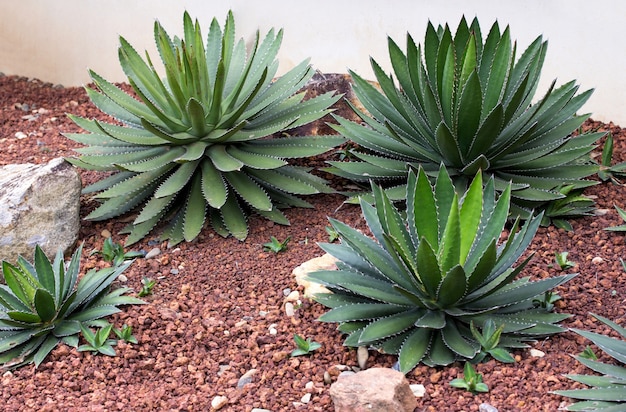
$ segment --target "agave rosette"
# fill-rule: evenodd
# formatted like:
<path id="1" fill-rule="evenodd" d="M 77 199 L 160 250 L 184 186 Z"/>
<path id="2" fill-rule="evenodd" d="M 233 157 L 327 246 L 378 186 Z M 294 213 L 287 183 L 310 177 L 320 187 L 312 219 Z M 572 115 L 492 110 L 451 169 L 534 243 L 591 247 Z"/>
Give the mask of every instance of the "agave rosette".
<path id="1" fill-rule="evenodd" d="M 583 179 L 598 172 L 598 166 L 590 160 L 589 154 L 603 133 L 585 133 L 573 136 L 589 115 L 576 114 L 591 95 L 592 89 L 577 95 L 578 86 L 572 81 L 555 89 L 555 81 L 542 98 L 533 103 L 548 44 L 539 35 L 516 61 L 517 46 L 512 42 L 508 26 L 502 33 L 496 21 L 483 43 L 479 22 L 475 18 L 469 26 L 463 17 L 454 36 L 447 25 L 436 29 L 429 21 L 423 48 L 407 35 L 406 54 L 390 37 L 388 41 L 390 58 L 395 78 L 386 74 L 373 58 L 371 64 L 380 89 L 351 71 L 355 93 L 366 111 L 353 108 L 362 119 L 362 124 L 339 118 L 334 129 L 366 150 L 352 151 L 357 160 L 349 162 L 332 161 L 329 170 L 338 175 L 357 181 L 377 180 L 389 187 L 388 194 L 395 201 L 403 198 L 408 171 L 407 164 L 422 167 L 433 176 L 442 162 L 457 185 L 466 185 L 478 170 L 494 178 L 496 190 L 500 192 L 511 182 L 512 214 L 527 218 L 531 210 L 539 211 L 561 199 L 560 204 L 547 212 L 558 219 L 590 213 L 593 203 L 579 198 L 582 189 L 596 182 Z"/>
<path id="2" fill-rule="evenodd" d="M 85 169 L 115 171 L 113 175 L 85 188 L 86 193 L 99 192 L 95 197 L 103 202 L 86 219 L 101 220 L 117 216 L 141 206 L 141 211 L 128 228 L 127 245 L 142 239 L 164 218 L 171 222 L 163 236 L 172 244 L 195 239 L 208 219 L 220 235 L 245 239 L 248 233 L 247 218 L 252 211 L 281 224 L 289 223 L 279 208 L 291 206 L 311 207 L 297 196 L 331 191 L 323 180 L 309 173 L 309 169 L 288 164 L 287 159 L 312 156 L 322 153 L 344 141 L 340 136 L 311 136 L 267 138 L 277 133 L 309 123 L 330 112 L 329 107 L 341 97 L 328 93 L 306 100 L 301 89 L 315 73 L 306 60 L 275 80 L 278 63 L 276 56 L 282 40 L 282 31 L 270 30 L 261 41 L 258 33 L 248 54 L 243 38 L 236 42 L 234 16 L 229 12 L 223 30 L 214 18 L 205 42 L 198 22 L 193 23 L 188 13 L 184 14 L 184 36 L 171 38 L 159 23 L 155 23 L 154 36 L 166 75 L 162 80 L 147 53 L 145 61 L 124 38 L 120 38 L 119 60 L 137 99 L 126 93 L 94 72 L 89 71 L 97 90 L 87 89 L 88 96 L 99 109 L 119 121 L 122 125 L 71 116 L 88 134 L 71 133 L 65 136 L 87 146 L 76 150 L 82 155 L 69 161 Z"/>
<path id="3" fill-rule="evenodd" d="M 339 330 L 348 334 L 344 345 L 378 347 L 388 353 L 399 354 L 399 369 L 405 373 L 421 362 L 430 365 L 446 365 L 460 359 L 473 359 L 480 353 L 481 345 L 473 336 L 470 325 L 481 328 L 491 319 L 501 329 L 500 347 L 517 348 L 526 346 L 525 341 L 563 331 L 557 323 L 570 315 L 550 312 L 535 302 L 546 292 L 571 279 L 574 275 L 563 275 L 531 282 L 529 277 L 517 277 L 532 255 L 513 267 L 530 243 L 540 223 L 541 215 L 531 218 L 521 228 L 517 219 L 504 243 L 498 244 L 508 216 L 511 187 L 504 188 L 500 197 L 496 196 L 495 179 L 490 178 L 483 189 L 482 173 L 478 173 L 463 196 L 459 196 L 443 165 L 438 172 L 434 189 L 423 169 L 409 171 L 406 195 L 406 218 L 395 206 L 382 188 L 372 183 L 375 206 L 361 199 L 362 213 L 375 240 L 336 220 L 330 219 L 342 242 L 338 244 L 321 244 L 322 249 L 337 258 L 338 271 L 319 271 L 309 275 L 310 280 L 325 285 L 332 293 L 315 295 L 315 300 L 332 309 L 319 320 L 339 323 Z"/>
<path id="4" fill-rule="evenodd" d="M 71 346 L 77 346 L 81 325 L 94 326 L 101 326 L 108 323 L 104 318 L 120 311 L 118 305 L 143 304 L 142 300 L 124 294 L 132 289 L 123 287 L 110 291 L 110 285 L 133 261 L 129 261 L 117 266 L 89 271 L 79 281 L 81 246 L 74 252 L 69 263 L 65 265 L 62 252 L 58 251 L 52 264 L 40 248 L 36 246 L 33 264 L 20 256 L 16 266 L 3 260 L 2 271 L 6 284 L 0 285 L 0 365 L 5 368 L 11 368 L 34 362 L 37 367 L 53 349 L 62 341 Z"/>

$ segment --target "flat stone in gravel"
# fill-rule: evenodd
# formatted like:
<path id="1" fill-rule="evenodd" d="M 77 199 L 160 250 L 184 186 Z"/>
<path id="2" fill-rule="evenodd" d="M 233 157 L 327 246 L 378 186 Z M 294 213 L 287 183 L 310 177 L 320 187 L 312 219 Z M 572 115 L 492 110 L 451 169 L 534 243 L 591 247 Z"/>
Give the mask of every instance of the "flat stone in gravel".
<path id="1" fill-rule="evenodd" d="M 15 262 L 19 254 L 31 260 L 36 245 L 40 246 L 49 257 L 53 257 L 59 249 L 67 252 L 76 242 L 80 225 L 79 215 L 80 207 L 81 178 L 77 170 L 62 158 L 56 158 L 45 164 L 39 165 L 28 163 L 7 165 L 0 168 L 0 260 Z"/>

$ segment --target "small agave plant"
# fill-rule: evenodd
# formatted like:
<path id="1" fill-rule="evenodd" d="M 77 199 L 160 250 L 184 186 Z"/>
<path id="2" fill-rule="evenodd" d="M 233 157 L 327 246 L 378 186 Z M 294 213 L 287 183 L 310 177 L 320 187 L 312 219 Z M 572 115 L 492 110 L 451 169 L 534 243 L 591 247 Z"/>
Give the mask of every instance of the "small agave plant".
<path id="1" fill-rule="evenodd" d="M 399 354 L 399 369 L 406 373 L 421 362 L 430 365 L 446 365 L 458 360 L 472 360 L 481 352 L 481 344 L 473 337 L 471 325 L 483 329 L 490 320 L 501 329 L 499 348 L 518 348 L 528 346 L 523 342 L 564 330 L 556 324 L 570 315 L 551 312 L 532 302 L 547 291 L 571 279 L 574 275 L 564 275 L 531 282 L 528 277 L 516 278 L 532 256 L 522 261 L 516 268 L 512 267 L 529 245 L 540 223 L 541 215 L 531 218 L 520 229 L 519 218 L 514 223 L 506 242 L 497 244 L 508 217 L 511 188 L 505 186 L 500 197 L 496 198 L 495 179 L 490 178 L 483 189 L 482 173 L 477 173 L 464 195 L 458 195 L 446 169 L 441 166 L 433 189 L 423 168 L 409 171 L 406 193 L 406 217 L 400 213 L 382 188 L 372 183 L 375 206 L 361 199 L 361 207 L 368 226 L 375 240 L 336 220 L 330 219 L 342 242 L 338 244 L 321 244 L 322 249 L 337 258 L 338 271 L 320 271 L 309 274 L 311 280 L 325 285 L 331 292 L 316 295 L 315 300 L 332 309 L 320 317 L 321 321 L 338 322 L 340 331 L 348 334 L 345 346 L 375 346 L 387 353 Z"/>
<path id="2" fill-rule="evenodd" d="M 161 79 L 148 54 L 145 61 L 124 38 L 120 38 L 119 60 L 137 99 L 126 93 L 94 72 L 89 71 L 97 90 L 86 89 L 93 103 L 103 112 L 118 120 L 122 125 L 72 116 L 72 120 L 89 134 L 69 133 L 67 137 L 86 146 L 77 150 L 81 157 L 67 160 L 80 167 L 91 170 L 114 171 L 113 175 L 83 189 L 85 193 L 100 192 L 95 196 L 103 203 L 86 217 L 91 220 L 102 220 L 121 215 L 141 205 L 141 211 L 124 232 L 130 233 L 125 245 L 134 243 L 146 236 L 164 218 L 171 222 L 162 237 L 172 244 L 195 239 L 208 219 L 219 234 L 243 240 L 248 234 L 247 218 L 251 211 L 281 224 L 290 223 L 279 208 L 291 206 L 311 207 L 297 196 L 331 191 L 323 180 L 309 173 L 307 168 L 289 165 L 286 159 L 313 156 L 324 152 L 345 141 L 339 136 L 305 136 L 268 139 L 274 134 L 309 123 L 329 113 L 329 107 L 341 97 L 329 93 L 304 101 L 304 92 L 298 92 L 315 73 L 306 60 L 279 78 L 274 79 L 278 66 L 276 58 L 282 39 L 282 30 L 277 33 L 272 29 L 261 42 L 258 34 L 248 53 L 244 40 L 235 41 L 235 26 L 233 15 L 229 12 L 223 30 L 213 19 L 205 45 L 199 24 L 184 13 L 184 36 L 171 38 L 159 23 L 155 22 L 154 35 L 166 76 Z"/>
<path id="3" fill-rule="evenodd" d="M 103 318 L 120 311 L 119 305 L 140 304 L 145 303 L 134 297 L 124 295 L 130 288 L 120 288 L 110 291 L 110 284 L 132 263 L 129 261 L 114 267 L 90 271 L 79 280 L 81 247 L 76 250 L 66 266 L 62 253 L 58 251 L 52 264 L 42 250 L 36 246 L 33 265 L 20 256 L 15 266 L 3 260 L 2 271 L 6 284 L 0 284 L 0 365 L 5 368 L 13 368 L 34 362 L 37 367 L 53 349 L 62 341 L 71 346 L 77 347 L 82 325 L 93 326 L 101 326 L 109 324 Z"/>
<path id="4" fill-rule="evenodd" d="M 602 411 L 609 412 L 626 410 L 626 367 L 608 364 L 580 356 L 574 356 L 577 360 L 594 371 L 604 376 L 572 374 L 564 376 L 591 387 L 586 389 L 563 390 L 555 391 L 553 393 L 572 398 L 582 400 L 566 407 L 568 411 Z M 590 340 L 607 354 L 622 364 L 626 364 L 626 341 L 583 330 L 571 329 L 576 333 Z M 626 340 L 626 329 L 604 317 L 592 313 L 591 315 L 611 328 Z"/>
<path id="5" fill-rule="evenodd" d="M 475 18 L 469 27 L 463 17 L 454 36 L 448 26 L 435 28 L 429 22 L 423 47 L 407 35 L 406 54 L 390 37 L 388 41 L 390 59 L 397 82 L 372 59 L 372 67 L 380 89 L 375 87 L 356 73 L 351 72 L 355 93 L 366 111 L 353 108 L 362 119 L 360 124 L 336 117 L 339 124 L 332 127 L 367 151 L 351 151 L 355 161 L 333 161 L 328 171 L 355 181 L 373 180 L 385 183 L 391 200 L 401 200 L 404 195 L 409 164 L 416 168 L 419 164 L 431 175 L 435 174 L 440 164 L 444 163 L 458 187 L 466 186 L 478 170 L 494 178 L 496 190 L 501 193 L 511 181 L 512 213 L 528 219 L 531 210 L 541 211 L 558 200 L 562 201 L 544 213 L 545 224 L 553 216 L 561 220 L 573 216 L 589 214 L 594 203 L 587 198 L 580 199 L 581 189 L 596 183 L 583 178 L 597 173 L 599 167 L 590 160 L 589 154 L 603 133 L 585 133 L 574 138 L 573 134 L 589 116 L 575 114 L 591 95 L 591 90 L 576 95 L 578 87 L 571 81 L 556 89 L 554 81 L 544 96 L 532 103 L 548 44 L 539 36 L 516 61 L 516 46 L 511 40 L 509 28 L 501 32 L 496 21 L 484 41 L 478 22 Z"/>

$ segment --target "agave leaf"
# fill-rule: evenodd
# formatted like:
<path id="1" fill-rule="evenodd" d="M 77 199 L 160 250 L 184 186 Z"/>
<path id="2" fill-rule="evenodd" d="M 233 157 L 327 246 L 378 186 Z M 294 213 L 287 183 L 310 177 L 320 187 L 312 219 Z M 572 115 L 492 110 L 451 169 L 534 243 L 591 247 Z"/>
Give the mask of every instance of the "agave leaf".
<path id="1" fill-rule="evenodd" d="M 448 348 L 455 353 L 465 358 L 470 359 L 474 358 L 480 350 L 480 346 L 471 341 L 468 337 L 462 334 L 454 321 L 449 321 L 441 331 L 441 338 Z"/>
<path id="2" fill-rule="evenodd" d="M 341 322 L 370 319 L 387 316 L 399 313 L 406 310 L 407 307 L 390 305 L 386 303 L 355 303 L 337 307 L 326 313 L 319 318 L 320 321 L 331 322 Z"/>
<path id="3" fill-rule="evenodd" d="M 28 305 L 21 301 L 11 290 L 7 285 L 0 284 L 0 304 L 5 308 L 1 310 L 10 310 L 27 311 L 30 309 Z"/>
<path id="4" fill-rule="evenodd" d="M 36 367 L 40 367 L 39 366 L 47 356 L 58 344 L 60 340 L 56 336 L 52 335 L 48 335 L 35 353 L 33 357 L 33 361 Z"/>
<path id="5" fill-rule="evenodd" d="M 467 80 L 462 89 L 459 103 L 459 107 L 468 108 L 465 110 L 459 110 L 456 127 L 458 138 L 461 154 L 462 152 L 464 159 L 467 159 L 467 154 L 474 140 L 475 135 L 478 130 L 481 118 L 482 100 L 483 99 L 481 87 L 477 72 L 473 71 Z"/>
<path id="6" fill-rule="evenodd" d="M 589 359 L 584 358 L 580 356 L 574 356 L 574 358 L 583 364 L 596 372 L 600 373 L 608 377 L 614 381 L 622 381 L 626 380 L 626 368 L 619 366 L 615 365 L 607 364 Z M 569 378 L 576 380 L 578 380 L 574 378 L 568 375 Z M 584 376 L 589 376 L 587 375 L 581 375 Z"/>
<path id="7" fill-rule="evenodd" d="M 420 316 L 420 311 L 414 310 L 409 310 L 401 313 L 381 318 L 368 324 L 363 330 L 359 338 L 359 344 L 365 344 L 377 341 L 394 335 L 402 332 L 410 328 Z"/>
<path id="8" fill-rule="evenodd" d="M 460 301 L 464 297 L 467 292 L 467 281 L 465 272 L 460 264 L 453 267 L 445 274 L 440 283 L 437 290 L 437 304 L 444 308 L 451 306 Z"/>
<path id="9" fill-rule="evenodd" d="M 418 328 L 413 330 L 409 336 L 403 341 L 399 354 L 400 371 L 407 373 L 411 370 L 423 359 L 429 348 L 431 340 L 432 334 L 431 330 L 422 328 Z"/>
<path id="10" fill-rule="evenodd" d="M 178 193 L 186 186 L 196 171 L 199 163 L 199 160 L 194 161 L 181 164 L 171 175 L 160 184 L 154 195 L 155 198 L 166 197 Z"/>
<path id="11" fill-rule="evenodd" d="M 582 399 L 598 401 L 622 402 L 626 401 L 626 394 L 623 385 L 617 386 L 586 389 L 564 390 L 554 391 L 554 393 L 564 396 L 577 399 Z M 618 407 L 623 409 L 623 404 Z M 607 410 L 606 408 L 601 410 Z"/>
<path id="12" fill-rule="evenodd" d="M 6 283 L 16 297 L 26 306 L 31 307 L 36 290 L 40 286 L 38 281 L 31 275 L 24 272 L 19 268 L 10 264 L 6 261 L 2 261 L 2 269 Z"/>
<path id="13" fill-rule="evenodd" d="M 272 201 L 265 191 L 252 179 L 246 175 L 233 172 L 224 173 L 224 176 L 229 184 L 243 200 L 255 209 L 269 212 L 273 207 Z"/>
<path id="14" fill-rule="evenodd" d="M 231 233 L 236 239 L 244 241 L 247 236 L 248 229 L 245 215 L 243 213 L 235 197 L 234 193 L 230 192 L 226 199 L 224 205 L 220 210 L 223 222 L 229 233 Z"/>
<path id="15" fill-rule="evenodd" d="M 429 352 L 429 360 L 435 365 L 447 365 L 453 362 L 455 358 L 455 354 L 446 344 L 443 340 L 441 332 L 434 334 Z"/>
<path id="16" fill-rule="evenodd" d="M 57 309 L 54 297 L 47 290 L 43 289 L 37 289 L 36 293 L 35 293 L 33 302 L 35 310 L 41 322 L 46 323 L 52 321 L 56 317 L 57 313 Z"/>
<path id="17" fill-rule="evenodd" d="M 204 225 L 206 214 L 206 203 L 201 190 L 201 174 L 195 174 L 193 178 L 185 206 L 184 213 L 183 233 L 186 241 L 190 241 L 196 238 L 201 231 Z"/>
<path id="18" fill-rule="evenodd" d="M 445 327 L 446 323 L 446 318 L 444 312 L 440 311 L 427 310 L 422 317 L 417 320 L 414 325 L 419 328 L 437 329 L 441 329 Z"/>

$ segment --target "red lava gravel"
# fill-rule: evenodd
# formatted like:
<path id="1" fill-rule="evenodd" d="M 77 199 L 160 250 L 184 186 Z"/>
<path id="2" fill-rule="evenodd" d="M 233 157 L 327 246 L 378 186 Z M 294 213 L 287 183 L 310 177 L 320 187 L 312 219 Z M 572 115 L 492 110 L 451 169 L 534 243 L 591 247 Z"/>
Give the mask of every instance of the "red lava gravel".
<path id="1" fill-rule="evenodd" d="M 128 307 L 110 319 L 118 327 L 128 323 L 140 343 L 117 345 L 117 358 L 85 353 L 63 345 L 58 346 L 37 370 L 31 365 L 1 375 L 0 395 L 2 411 L 210 411 L 212 399 L 221 395 L 228 399 L 221 411 L 251 411 L 254 407 L 274 411 L 333 411 L 325 371 L 335 380 L 341 365 L 357 366 L 356 350 L 342 346 L 342 338 L 335 325 L 316 321 L 325 309 L 318 304 L 304 299 L 292 318 L 285 315 L 285 293 L 299 288 L 290 274 L 296 266 L 323 253 L 315 243 L 329 240 L 325 230 L 328 215 L 364 230 L 359 207 L 345 204 L 341 195 L 320 195 L 307 198 L 316 209 L 290 209 L 286 213 L 292 225 L 280 226 L 253 216 L 250 221 L 250 234 L 245 242 L 222 238 L 206 228 L 196 240 L 168 250 L 155 233 L 130 249 L 149 251 L 158 246 L 162 252 L 153 259 L 138 259 L 126 273 L 128 286 L 140 291 L 143 276 L 158 280 L 152 294 L 146 297 L 147 305 Z M 596 197 L 599 215 L 572 220 L 573 232 L 541 227 L 529 249 L 536 255 L 523 273 L 535 279 L 557 275 L 553 254 L 567 250 L 579 276 L 557 290 L 562 298 L 556 309 L 575 315 L 562 325 L 605 333 L 608 329 L 587 314 L 591 311 L 625 325 L 626 276 L 619 259 L 624 256 L 625 235 L 602 229 L 623 223 L 612 206 L 626 207 L 625 187 L 605 182 L 588 189 L 585 194 Z M 561 376 L 566 373 L 589 373 L 569 355 L 581 352 L 589 342 L 570 331 L 533 344 L 546 356 L 533 358 L 527 350 L 515 352 L 516 364 L 504 364 L 491 361 L 476 366 L 491 390 L 478 396 L 449 386 L 449 381 L 462 374 L 462 363 L 443 368 L 418 367 L 406 376 L 411 384 L 424 384 L 427 394 L 418 400 L 418 411 L 478 411 L 480 403 L 488 403 L 502 411 L 555 411 L 570 401 L 548 391 L 581 387 Z M 66 113 L 103 118 L 90 102 L 82 88 L 65 88 L 22 77 L 2 76 L 0 80 L 0 165 L 15 163 L 44 163 L 58 156 L 71 156 L 76 144 L 61 134 L 81 131 L 66 117 Z M 83 221 L 78 240 L 85 243 L 82 270 L 103 264 L 97 256 L 89 256 L 90 250 L 103 248 L 103 230 L 112 233 L 114 241 L 124 241 L 118 234 L 128 217 L 104 222 Z M 615 141 L 615 161 L 625 161 L 626 132 L 614 125 L 590 121 L 584 126 L 612 131 Z M 294 332 L 322 344 L 321 348 L 309 356 L 290 358 Z M 291 236 L 288 250 L 279 254 L 262 251 L 272 235 L 281 240 Z M 392 367 L 396 358 L 371 351 L 367 367 Z M 84 195 L 81 204 L 81 217 L 94 208 L 95 203 Z M 84 185 L 99 179 L 96 173 L 81 171 Z M 322 166 L 332 155 L 306 160 L 310 166 Z M 244 373 L 249 383 L 238 387 Z"/>

